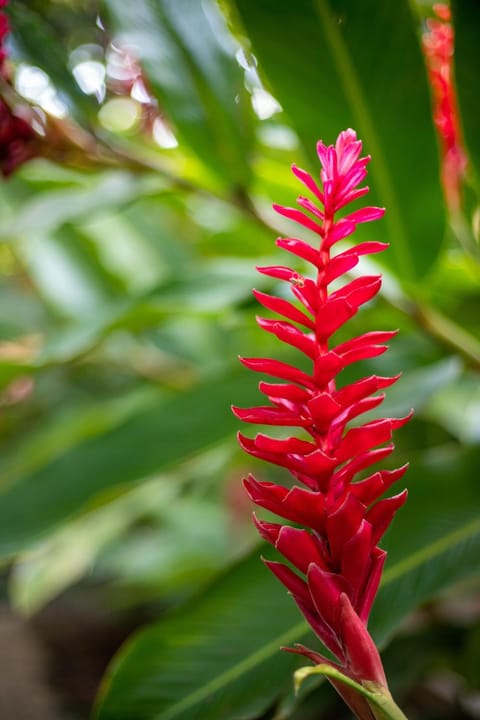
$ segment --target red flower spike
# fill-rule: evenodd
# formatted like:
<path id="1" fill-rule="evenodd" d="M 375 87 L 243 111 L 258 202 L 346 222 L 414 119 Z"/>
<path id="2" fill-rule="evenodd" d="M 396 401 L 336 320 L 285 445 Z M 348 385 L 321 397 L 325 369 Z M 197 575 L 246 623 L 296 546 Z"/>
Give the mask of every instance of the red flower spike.
<path id="1" fill-rule="evenodd" d="M 309 401 L 310 397 L 309 393 L 296 385 L 290 384 L 282 384 L 268 383 L 263 381 L 259 383 L 259 390 L 266 395 L 273 402 L 275 402 L 275 398 L 296 402 L 301 402 L 305 403 Z"/>
<path id="2" fill-rule="evenodd" d="M 335 243 L 353 234 L 358 224 L 380 219 L 385 210 L 367 206 L 337 218 L 338 211 L 368 193 L 367 187 L 358 187 L 366 177 L 369 157 L 361 157 L 362 144 L 353 130 L 345 130 L 338 137 L 334 147 L 318 142 L 317 150 L 322 166 L 319 182 L 295 165 L 292 172 L 314 196 L 314 201 L 300 196 L 298 203 L 314 220 L 298 209 L 274 206 L 278 213 L 317 234 L 317 245 L 294 237 L 277 239 L 276 245 L 313 267 L 313 278 L 283 265 L 258 268 L 259 272 L 275 280 L 288 283 L 292 298 L 287 299 L 255 290 L 253 295 L 275 317 L 258 319 L 259 326 L 307 357 L 311 367 L 306 371 L 277 360 L 265 358 L 242 358 L 244 366 L 275 378 L 281 382 L 260 382 L 259 388 L 271 404 L 247 409 L 232 408 L 237 417 L 248 423 L 296 428 L 301 437 L 274 437 L 260 432 L 252 439 L 239 434 L 239 442 L 246 452 L 288 470 L 295 484 L 290 489 L 270 482 L 260 482 L 250 475 L 243 483 L 253 503 L 285 519 L 287 525 L 254 519 L 259 532 L 291 565 L 266 560 L 266 565 L 288 589 L 306 619 L 325 646 L 335 655 L 337 663 L 325 659 L 322 653 L 299 646 L 286 650 L 304 655 L 316 663 L 327 662 L 357 682 L 371 681 L 387 687 L 379 654 L 367 630 L 368 617 L 380 580 L 386 554 L 378 545 L 393 516 L 406 499 L 406 491 L 395 496 L 380 499 L 395 481 L 401 478 L 407 466 L 392 470 L 378 470 L 360 481 L 356 475 L 389 456 L 393 449 L 392 433 L 410 419 L 378 418 L 351 428 L 350 421 L 381 404 L 385 396 L 380 391 L 396 382 L 399 377 L 368 376 L 338 388 L 335 377 L 348 365 L 382 354 L 396 331 L 370 331 L 336 345 L 331 336 L 377 294 L 381 284 L 381 276 L 362 276 L 348 280 L 332 291 L 328 286 L 357 265 L 361 256 L 384 251 L 388 245 L 373 240 L 334 254 L 330 252 Z M 351 707 L 365 710 L 364 701 L 354 691 L 332 682 Z"/>
<path id="3" fill-rule="evenodd" d="M 454 30 L 451 23 L 450 8 L 444 3 L 433 5 L 433 11 L 436 17 L 428 19 L 423 37 L 423 47 L 432 94 L 433 116 L 441 146 L 441 177 L 445 199 L 451 212 L 459 211 L 461 203 L 461 188 L 467 167 L 467 157 L 461 135 L 454 76 L 453 58 L 454 54 Z"/>
<path id="4" fill-rule="evenodd" d="M 282 563 L 273 561 L 264 560 L 265 565 L 270 569 L 287 588 L 296 600 L 300 600 L 306 606 L 310 606 L 311 602 L 307 584 L 288 567 Z"/>
<path id="5" fill-rule="evenodd" d="M 374 529 L 373 542 L 378 542 L 389 526 L 392 520 L 394 515 L 401 506 L 406 502 L 408 493 L 405 489 L 403 492 L 395 496 L 378 501 L 368 512 L 366 516 L 369 522 Z"/>

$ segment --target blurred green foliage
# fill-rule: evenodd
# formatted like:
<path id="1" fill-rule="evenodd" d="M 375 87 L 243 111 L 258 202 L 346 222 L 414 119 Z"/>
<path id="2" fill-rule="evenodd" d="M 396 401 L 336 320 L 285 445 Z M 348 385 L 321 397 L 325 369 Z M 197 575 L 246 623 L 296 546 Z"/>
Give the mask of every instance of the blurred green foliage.
<path id="1" fill-rule="evenodd" d="M 223 0 L 107 0 L 100 6 L 94 2 L 14 0 L 9 7 L 12 29 L 10 45 L 17 108 L 35 106 L 43 156 L 26 164 L 0 188 L 0 390 L 1 417 L 0 552 L 9 574 L 9 599 L 18 611 L 32 613 L 73 584 L 100 586 L 113 611 L 149 606 L 160 616 L 120 652 L 104 680 L 97 708 L 98 720 L 170 720 L 309 719 L 314 698 L 317 715 L 331 701 L 308 682 L 297 700 L 291 694 L 291 674 L 298 660 L 277 650 L 281 644 L 301 641 L 307 630 L 290 599 L 262 567 L 240 480 L 249 468 L 270 479 L 277 471 L 243 457 L 236 445 L 230 403 L 246 405 L 257 397 L 255 378 L 238 366 L 237 355 L 287 358 L 288 353 L 257 328 L 251 288 L 271 283 L 255 274 L 255 264 L 285 263 L 273 242 L 275 232 L 288 233 L 292 226 L 271 213 L 271 201 L 292 205 L 298 189 L 288 169 L 292 161 L 315 170 L 315 139 L 332 142 L 342 128 L 355 127 L 371 155 L 372 202 L 387 206 L 386 218 L 368 229 L 369 238 L 392 244 L 382 259 L 383 295 L 348 324 L 351 334 L 374 328 L 401 329 L 388 354 L 365 364 L 366 373 L 404 374 L 381 411 L 398 415 L 415 406 L 415 418 L 398 436 L 396 459 L 410 459 L 410 500 L 387 537 L 389 558 L 371 629 L 384 646 L 411 611 L 479 576 L 480 348 L 479 328 L 478 43 L 480 19 L 476 2 L 454 1 L 459 101 L 470 158 L 462 212 L 450 218 L 443 199 L 427 78 L 419 40 L 428 4 L 343 0 Z M 405 692 L 434 665 L 439 650 L 426 630 L 422 636 L 397 639 L 387 653 L 397 685 Z M 478 631 L 455 667 L 471 691 L 480 658 Z M 416 677 L 394 660 L 396 651 L 420 658 Z"/>

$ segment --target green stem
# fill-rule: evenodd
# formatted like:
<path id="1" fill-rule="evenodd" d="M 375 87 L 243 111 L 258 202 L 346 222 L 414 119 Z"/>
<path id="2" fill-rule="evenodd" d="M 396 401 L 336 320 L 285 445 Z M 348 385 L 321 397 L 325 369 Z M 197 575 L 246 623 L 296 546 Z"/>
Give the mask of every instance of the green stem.
<path id="1" fill-rule="evenodd" d="M 480 368 L 480 342 L 472 335 L 462 327 L 436 310 L 425 305 L 416 305 L 413 309 L 412 314 L 413 318 L 426 330 L 432 335 L 447 345 L 453 348 L 465 357 L 476 369 Z"/>
<path id="2" fill-rule="evenodd" d="M 377 686 L 373 683 L 363 683 L 363 687 L 369 692 L 367 699 L 376 720 L 408 720 L 402 710 L 397 706 L 389 692 L 382 687 L 379 691 Z"/>
<path id="3" fill-rule="evenodd" d="M 375 720 L 408 720 L 404 714 L 394 701 L 388 689 L 372 681 L 365 681 L 360 684 L 330 665 L 324 664 L 320 664 L 315 666 L 302 667 L 294 673 L 294 682 L 297 693 L 301 685 L 306 678 L 313 675 L 320 675 L 332 679 L 335 683 L 339 682 L 354 690 L 366 699 Z"/>

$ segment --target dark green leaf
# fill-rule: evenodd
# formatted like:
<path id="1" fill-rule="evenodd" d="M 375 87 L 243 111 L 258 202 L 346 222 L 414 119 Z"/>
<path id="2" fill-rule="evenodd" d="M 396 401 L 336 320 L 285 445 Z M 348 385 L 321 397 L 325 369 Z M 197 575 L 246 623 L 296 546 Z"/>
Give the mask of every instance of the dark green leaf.
<path id="1" fill-rule="evenodd" d="M 156 401 L 106 432 L 80 443 L 46 464 L 20 478 L 6 489 L 0 497 L 0 555 L 8 555 L 28 546 L 35 539 L 86 508 L 128 489 L 143 478 L 178 463 L 234 433 L 238 423 L 230 411 L 230 403 L 236 400 L 239 404 L 253 400 L 255 389 L 246 373 L 220 378 L 182 393 L 159 393 Z"/>
<path id="2" fill-rule="evenodd" d="M 48 232 L 56 229 L 65 223 L 88 219 L 108 208 L 116 208 L 144 194 L 162 191 L 166 184 L 160 179 L 149 176 L 138 178 L 125 171 L 110 171 L 96 175 L 93 182 L 86 181 L 86 186 L 64 187 L 35 194 L 22 205 L 22 211 L 15 218 L 0 225 L 0 239 L 26 234 L 35 234 L 41 231 Z"/>
<path id="3" fill-rule="evenodd" d="M 237 190 L 245 187 L 249 178 L 249 156 L 251 149 L 251 112 L 248 95 L 243 86 L 243 72 L 234 57 L 235 46 L 215 3 L 211 0 L 199 3 L 186 0 L 137 0 L 133 3 L 105 0 L 113 30 L 118 33 L 118 42 L 131 48 L 142 63 L 153 91 L 158 99 L 161 108 L 173 123 L 179 137 L 208 167 L 212 169 L 227 187 Z"/>
<path id="4" fill-rule="evenodd" d="M 318 647 L 289 597 L 262 565 L 255 551 L 216 583 L 209 591 L 162 622 L 141 632 L 117 657 L 105 681 L 98 708 L 98 720 L 204 720 L 243 720 L 256 717 L 292 686 L 291 672 L 299 663 L 279 650 L 280 646 L 300 642 Z M 389 533 L 386 541 L 390 556 L 371 620 L 372 635 L 382 645 L 407 614 L 419 604 L 460 579 L 479 572 L 477 559 L 480 548 L 480 519 L 472 510 L 477 501 L 477 471 L 480 449 L 467 452 L 448 448 L 433 452 L 431 457 L 414 465 L 408 475 L 411 497 Z M 273 551 L 268 547 L 264 552 L 271 558 Z"/>
<path id="5" fill-rule="evenodd" d="M 85 122 L 96 110 L 96 101 L 82 92 L 69 69 L 69 54 L 62 37 L 39 13 L 29 7 L 27 2 L 16 0 L 8 5 L 7 10 L 12 20 L 11 24 L 14 29 L 15 43 L 21 60 L 41 68 L 49 77 L 59 93 L 61 99 L 67 106 L 70 112 L 79 119 Z"/>
<path id="6" fill-rule="evenodd" d="M 300 665 L 296 657 L 279 652 L 280 645 L 292 643 L 304 634 L 305 627 L 291 600 L 262 565 L 256 552 L 225 575 L 213 588 L 165 622 L 160 623 L 139 635 L 112 668 L 98 712 L 99 720 L 128 718 L 132 720 L 187 718 L 191 720 L 226 718 L 254 718 L 276 698 L 283 684 L 290 684 L 292 671 Z"/>
<path id="7" fill-rule="evenodd" d="M 469 151 L 469 157 L 477 183 L 477 191 L 480 192 L 480 119 L 479 115 L 480 99 L 480 90 L 478 80 L 478 69 L 480 65 L 480 46 L 479 42 L 480 26 L 480 4 L 474 0 L 452 0 L 452 10 L 455 32 L 455 70 L 459 102 L 465 138 Z"/>
<path id="8" fill-rule="evenodd" d="M 440 251 L 444 232 L 444 217 L 436 148 L 425 69 L 418 40 L 419 29 L 407 0 L 395 2 L 342 0 L 303 0 L 294 4 L 288 0 L 235 0 L 238 10 L 259 61 L 259 69 L 264 71 L 276 96 L 296 130 L 307 155 L 316 170 L 315 143 L 320 138 L 331 144 L 341 130 L 353 126 L 364 141 L 366 151 L 371 154 L 371 202 L 387 207 L 385 219 L 374 230 L 376 237 L 391 241 L 391 250 L 384 258 L 406 286 L 428 271 Z"/>
<path id="9" fill-rule="evenodd" d="M 228 262 L 217 260 L 196 265 L 193 271 L 185 270 L 180 278 L 166 282 L 159 288 L 138 298 L 119 299 L 100 307 L 97 302 L 94 313 L 81 306 L 78 320 L 67 329 L 63 328 L 52 333 L 36 359 L 38 366 L 71 360 L 89 351 L 110 333 L 121 328 L 138 330 L 159 326 L 172 317 L 179 318 L 178 323 L 184 322 L 182 315 L 207 318 L 221 315 L 229 307 L 251 296 L 253 277 L 251 263 L 236 259 Z M 76 286 L 72 283 L 68 288 L 53 287 L 53 295 L 61 310 L 62 290 L 74 292 Z M 92 288 L 86 294 L 86 301 L 93 305 Z M 256 284 L 260 288 L 264 284 L 261 278 Z M 75 282 L 80 284 L 81 278 L 75 276 Z M 44 258 L 36 258 L 39 263 Z M 73 308 L 65 307 L 65 311 Z"/>

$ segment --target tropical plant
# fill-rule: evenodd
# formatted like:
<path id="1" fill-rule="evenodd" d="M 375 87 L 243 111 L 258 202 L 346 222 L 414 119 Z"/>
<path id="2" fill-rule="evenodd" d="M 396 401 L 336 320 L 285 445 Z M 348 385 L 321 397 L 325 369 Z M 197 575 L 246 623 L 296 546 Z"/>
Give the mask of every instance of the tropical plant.
<path id="1" fill-rule="evenodd" d="M 281 271 L 255 274 L 255 266 L 278 267 L 285 252 L 272 244 L 272 233 L 292 234 L 291 218 L 272 213 L 271 203 L 291 207 L 298 187 L 288 168 L 293 162 L 318 181 L 317 139 L 331 146 L 344 128 L 355 128 L 371 158 L 369 205 L 388 211 L 372 225 L 355 220 L 355 242 L 345 234 L 338 248 L 351 290 L 359 289 L 359 309 L 344 331 L 342 317 L 334 313 L 335 346 L 383 327 L 399 329 L 388 354 L 367 357 L 343 368 L 341 387 L 354 386 L 359 377 L 403 377 L 389 389 L 380 414 L 372 407 L 367 422 L 416 413 L 396 434 L 395 467 L 409 461 L 409 499 L 380 543 L 388 557 L 369 623 L 369 632 L 380 649 L 393 693 L 409 718 L 430 716 L 412 693 L 436 667 L 452 667 L 465 679 L 454 700 L 465 710 L 479 658 L 475 631 L 464 631 L 462 651 L 439 651 L 429 609 L 477 591 L 480 541 L 477 488 L 480 343 L 478 336 L 480 147 L 478 82 L 480 11 L 474 0 L 452 1 L 452 16 L 425 3 L 336 0 L 201 0 L 87 0 L 10 0 L 0 20 L 0 159 L 6 179 L 0 189 L 2 247 L 0 376 L 2 412 L 1 441 L 0 548 L 8 574 L 5 593 L 14 609 L 31 616 L 56 598 L 75 593 L 121 618 L 132 611 L 148 621 L 116 654 L 101 683 L 94 712 L 98 720 L 231 720 L 265 718 L 300 720 L 342 715 L 320 675 L 309 679 L 294 696 L 292 676 L 303 660 L 279 648 L 299 642 L 327 658 L 291 599 L 258 559 L 261 553 L 273 561 L 275 550 L 257 542 L 240 479 L 251 472 L 258 483 L 250 491 L 284 484 L 283 470 L 242 454 L 234 438 L 239 424 L 229 407 L 258 405 L 256 382 L 236 356 L 270 358 L 308 374 L 309 366 L 287 345 L 279 350 L 275 335 L 256 327 L 257 298 L 275 312 L 287 308 Z M 388 252 L 360 257 L 351 247 L 373 247 L 372 242 L 389 243 Z M 260 526 L 271 541 L 273 518 L 263 515 Z M 412 614 L 423 619 L 423 636 L 415 635 Z M 455 120 L 441 136 L 445 108 Z M 384 277 L 363 287 L 360 275 Z M 361 214 L 360 196 L 350 211 Z M 294 270 L 304 278 L 302 257 Z"/>

